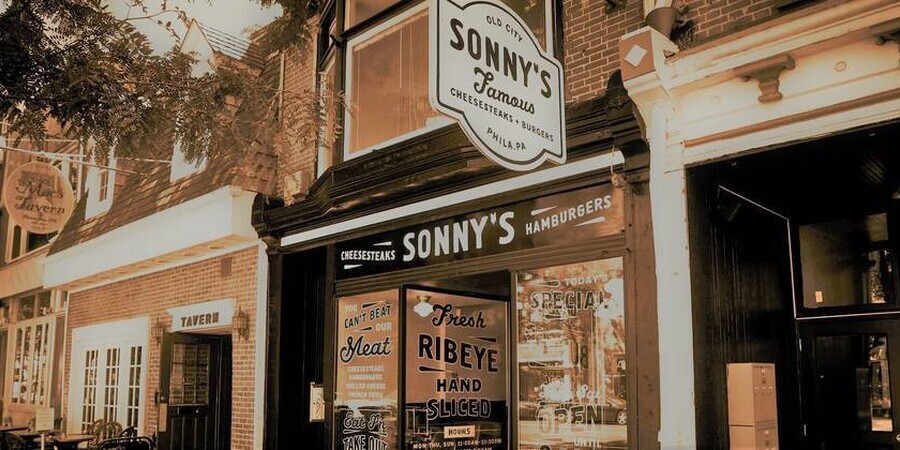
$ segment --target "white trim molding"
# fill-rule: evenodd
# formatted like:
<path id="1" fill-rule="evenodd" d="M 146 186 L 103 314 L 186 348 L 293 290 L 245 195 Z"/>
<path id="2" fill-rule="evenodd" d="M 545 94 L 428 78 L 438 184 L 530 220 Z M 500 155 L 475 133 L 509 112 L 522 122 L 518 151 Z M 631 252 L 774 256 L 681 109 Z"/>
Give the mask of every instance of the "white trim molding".
<path id="1" fill-rule="evenodd" d="M 3 298 L 42 287 L 43 269 L 43 259 L 47 252 L 48 248 L 46 246 L 41 249 L 18 259 L 0 268 L 0 298 Z"/>
<path id="2" fill-rule="evenodd" d="M 879 43 L 873 34 L 873 29 L 900 17 L 900 3 L 887 0 L 859 0 L 851 2 L 833 0 L 816 5 L 667 58 L 660 52 L 654 52 L 654 71 L 625 81 L 625 86 L 641 111 L 648 118 L 650 105 L 661 100 L 672 103 L 677 113 L 679 144 L 683 145 L 683 159 L 669 165 L 669 170 L 678 170 L 680 162 L 689 165 L 730 156 L 765 146 L 810 138 L 836 132 L 856 126 L 900 117 L 900 67 L 897 63 L 898 44 L 894 42 Z M 779 82 L 783 99 L 767 103 L 759 102 L 760 91 L 757 81 L 740 78 L 735 69 L 781 55 L 789 55 L 795 62 L 795 68 L 780 73 Z M 623 39 L 648 31 L 643 29 L 626 35 Z"/>
<path id="3" fill-rule="evenodd" d="M 45 257 L 44 287 L 64 287 L 70 290 L 115 278 L 120 278 L 161 265 L 176 263 L 202 256 L 208 257 L 226 248 L 241 244 L 252 245 L 258 241 L 258 236 L 251 223 L 252 202 L 256 194 L 233 186 L 226 186 L 210 193 L 175 206 L 123 226 L 90 240 Z"/>

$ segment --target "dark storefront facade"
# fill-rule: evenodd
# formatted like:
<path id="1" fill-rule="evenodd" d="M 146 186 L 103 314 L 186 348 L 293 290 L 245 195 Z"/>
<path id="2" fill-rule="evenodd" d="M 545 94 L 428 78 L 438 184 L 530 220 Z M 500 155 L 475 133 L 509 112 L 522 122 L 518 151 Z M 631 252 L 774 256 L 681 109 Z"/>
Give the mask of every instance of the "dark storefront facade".
<path id="1" fill-rule="evenodd" d="M 655 287 L 645 147 L 623 90 L 613 85 L 605 98 L 569 108 L 569 161 L 562 166 L 547 165 L 526 173 L 515 173 L 489 163 L 472 148 L 457 127 L 444 128 L 416 142 L 402 144 L 332 167 L 332 185 L 316 184 L 305 201 L 277 209 L 258 201 L 257 226 L 270 237 L 271 333 L 267 448 L 284 448 L 300 436 L 311 448 L 376 449 L 637 448 L 655 443 L 658 421 Z M 325 402 L 318 418 L 309 404 L 319 387 Z M 408 167 L 390 163 L 410 156 Z"/>
<path id="2" fill-rule="evenodd" d="M 266 447 L 353 450 L 651 448 L 657 443 L 659 399 L 654 264 L 647 175 L 649 159 L 636 114 L 612 59 L 600 64 L 595 58 L 603 49 L 578 49 L 576 43 L 594 39 L 612 49 L 623 31 L 583 25 L 640 20 L 640 4 L 596 15 L 593 6 L 546 1 L 458 2 L 327 1 L 320 8 L 317 46 L 318 85 L 328 114 L 316 147 L 312 183 L 284 201 L 257 199 L 253 223 L 270 250 Z M 339 100 L 329 104 L 331 89 L 343 93 Z"/>

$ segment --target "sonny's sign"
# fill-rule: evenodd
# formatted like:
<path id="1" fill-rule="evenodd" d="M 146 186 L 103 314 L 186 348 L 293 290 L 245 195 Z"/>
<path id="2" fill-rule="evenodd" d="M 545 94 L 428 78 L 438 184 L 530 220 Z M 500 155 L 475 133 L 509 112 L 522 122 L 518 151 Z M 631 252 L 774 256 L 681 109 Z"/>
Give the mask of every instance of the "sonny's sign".
<path id="1" fill-rule="evenodd" d="M 430 100 L 435 109 L 457 120 L 473 144 L 488 158 L 509 169 L 521 171 L 533 169 L 548 160 L 561 164 L 566 162 L 566 147 L 562 65 L 550 54 L 543 51 L 533 32 L 515 12 L 499 1 L 430 0 Z"/>

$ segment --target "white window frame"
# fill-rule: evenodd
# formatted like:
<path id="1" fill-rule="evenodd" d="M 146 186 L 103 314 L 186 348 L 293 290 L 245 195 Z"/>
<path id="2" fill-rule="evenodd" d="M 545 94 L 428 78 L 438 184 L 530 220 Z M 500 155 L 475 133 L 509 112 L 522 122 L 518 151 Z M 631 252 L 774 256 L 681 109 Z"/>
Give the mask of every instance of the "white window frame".
<path id="1" fill-rule="evenodd" d="M 6 377 L 7 388 L 4 394 L 4 400 L 6 404 L 4 415 L 11 415 L 24 410 L 31 410 L 36 407 L 49 406 L 53 384 L 54 357 L 57 344 L 62 344 L 56 342 L 56 323 L 57 315 L 52 313 L 64 307 L 66 292 L 53 290 L 51 294 L 50 310 L 41 315 L 35 309 L 33 318 L 17 320 L 20 308 L 19 299 L 29 297 L 34 298 L 39 292 L 28 295 L 17 295 L 9 299 L 11 317 L 7 319 L 8 339 Z M 45 327 L 45 333 L 43 339 L 46 347 L 42 349 L 40 354 L 44 357 L 43 367 L 38 374 L 44 387 L 44 399 L 38 402 L 22 401 L 13 402 L 13 393 L 23 379 L 17 379 L 15 375 L 19 330 L 32 329 L 30 336 L 32 348 L 30 353 L 33 359 L 35 352 L 33 342 L 35 334 L 34 330 L 40 327 Z M 30 383 L 34 378 L 29 367 L 28 377 L 23 380 Z"/>
<path id="2" fill-rule="evenodd" d="M 191 162 L 187 161 L 186 157 L 182 150 L 182 145 L 180 140 L 176 140 L 173 146 L 173 153 L 171 159 L 170 182 L 174 182 L 193 174 L 201 172 L 207 167 L 207 159 L 205 155 L 198 158 L 196 162 Z"/>
<path id="3" fill-rule="evenodd" d="M 82 153 L 80 152 L 76 154 L 70 153 L 60 153 L 61 156 L 54 158 L 50 163 L 55 167 L 60 170 L 66 180 L 70 182 L 73 171 L 76 175 L 76 183 L 72 186 L 76 204 L 80 196 L 84 185 L 83 172 L 81 171 L 82 163 L 81 159 Z"/>
<path id="4" fill-rule="evenodd" d="M 16 223 L 11 217 L 8 217 L 7 228 L 7 232 L 4 251 L 5 262 L 10 263 L 18 260 L 47 247 L 53 240 L 56 236 L 53 236 L 44 244 L 29 250 L 28 243 L 29 236 L 35 233 L 29 232 Z M 14 250 L 14 239 L 17 227 L 20 234 L 19 246 L 20 246 L 18 255 L 13 256 Z"/>
<path id="5" fill-rule="evenodd" d="M 345 53 L 345 87 L 347 102 L 351 106 L 354 101 L 354 95 L 352 83 L 353 67 L 353 50 L 355 46 L 366 43 L 370 39 L 396 25 L 427 9 L 428 2 L 423 2 L 390 19 L 386 20 L 349 41 Z M 432 119 L 432 123 L 420 128 L 381 142 L 365 148 L 358 149 L 351 154 L 351 139 L 346 139 L 351 133 L 352 114 L 351 107 L 344 107 L 344 124 L 342 128 L 345 135 L 343 153 L 345 161 L 367 154 L 377 149 L 395 144 L 435 130 L 450 126 L 456 123 L 450 118 L 442 114 Z"/>
<path id="6" fill-rule="evenodd" d="M 421 135 L 456 124 L 457 122 L 446 116 L 441 115 L 431 118 L 432 123 L 428 123 L 423 127 L 406 133 L 368 147 L 359 149 L 351 154 L 351 139 L 346 138 L 352 133 L 351 128 L 352 119 L 351 107 L 344 107 L 344 120 L 342 128 L 344 136 L 343 155 L 344 161 L 364 155 L 380 148 L 386 147 Z M 354 100 L 353 86 L 351 78 L 353 74 L 353 51 L 354 47 L 366 41 L 422 11 L 427 10 L 428 2 L 422 2 L 364 32 L 350 40 L 347 44 L 344 56 L 345 68 L 344 81 L 347 103 L 352 106 Z M 555 30 L 555 10 L 553 0 L 545 0 L 545 5 L 546 49 L 553 53 L 553 38 Z"/>
<path id="7" fill-rule="evenodd" d="M 27 250 L 27 244 L 28 232 L 19 226 L 12 218 L 8 216 L 6 241 L 4 247 L 4 260 L 9 263 L 23 257 L 29 253 Z M 14 237 L 17 232 L 21 234 L 19 241 L 19 250 L 17 256 L 12 256 L 15 252 L 14 245 Z"/>
<path id="8" fill-rule="evenodd" d="M 87 200 L 85 217 L 90 218 L 104 213 L 110 209 L 114 195 L 115 181 L 116 176 L 115 172 L 116 164 L 116 160 L 110 151 L 110 153 L 106 167 L 98 167 L 96 160 L 92 160 L 91 164 L 88 168 L 86 179 L 87 189 Z M 100 200 L 101 180 L 102 173 L 107 171 L 108 175 L 106 181 L 106 198 Z"/>
<path id="9" fill-rule="evenodd" d="M 132 348 L 141 346 L 140 377 L 137 411 L 136 426 L 139 435 L 143 435 L 145 428 L 146 409 L 149 399 L 147 384 L 149 367 L 150 337 L 150 320 L 146 317 L 105 323 L 73 329 L 72 335 L 67 412 L 67 433 L 82 433 L 85 362 L 84 356 L 90 351 L 97 351 L 98 357 L 96 368 L 95 414 L 94 419 L 103 418 L 105 408 L 114 407 L 116 411 L 115 420 L 126 428 L 128 409 L 134 405 L 129 405 L 130 357 Z M 104 393 L 107 386 L 105 382 L 106 357 L 110 349 L 119 349 L 118 377 L 116 402 L 113 406 L 105 403 Z"/>

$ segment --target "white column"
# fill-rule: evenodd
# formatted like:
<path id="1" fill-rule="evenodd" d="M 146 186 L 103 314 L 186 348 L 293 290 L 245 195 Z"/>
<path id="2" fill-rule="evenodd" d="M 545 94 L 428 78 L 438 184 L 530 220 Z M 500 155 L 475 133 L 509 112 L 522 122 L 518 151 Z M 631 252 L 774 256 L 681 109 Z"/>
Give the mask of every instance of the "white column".
<path id="1" fill-rule="evenodd" d="M 660 366 L 660 427 L 659 438 L 662 449 L 680 450 L 696 448 L 692 314 L 685 172 L 681 159 L 683 147 L 678 138 L 677 126 L 672 126 L 669 119 L 673 117 L 673 107 L 667 100 L 660 100 L 653 103 L 649 111 L 647 135 L 651 154 L 650 177 L 650 191 L 657 278 L 658 318 Z"/>

